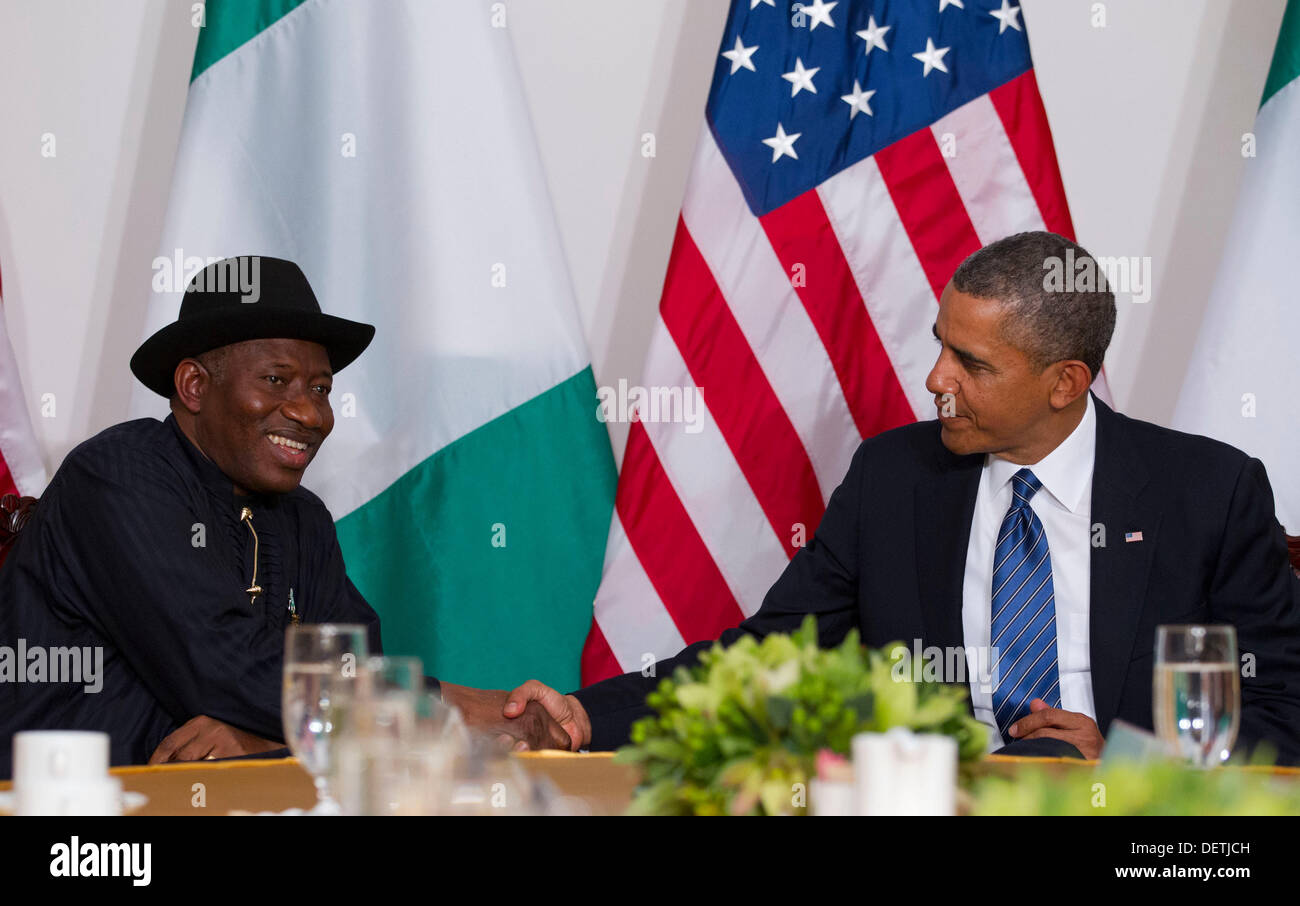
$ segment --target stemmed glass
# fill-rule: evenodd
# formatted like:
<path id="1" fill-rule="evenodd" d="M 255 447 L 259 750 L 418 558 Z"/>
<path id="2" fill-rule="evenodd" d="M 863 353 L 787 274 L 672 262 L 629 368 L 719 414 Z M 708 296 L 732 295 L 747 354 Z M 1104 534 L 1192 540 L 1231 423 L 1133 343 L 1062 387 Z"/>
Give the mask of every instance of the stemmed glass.
<path id="1" fill-rule="evenodd" d="M 417 701 L 424 687 L 423 668 L 420 659 L 412 657 L 374 656 L 366 659 L 362 679 L 358 685 L 352 708 L 343 723 L 336 751 L 336 787 L 342 812 L 352 815 L 422 814 L 432 810 L 426 800 L 431 785 L 420 761 L 417 746 Z"/>
<path id="2" fill-rule="evenodd" d="M 367 638 L 364 626 L 351 624 L 295 624 L 287 628 L 285 649 L 282 713 L 286 743 L 313 778 L 317 790 L 319 811 L 338 811 L 330 785 L 337 732 L 356 693 L 357 682 L 367 656 Z"/>
<path id="3" fill-rule="evenodd" d="M 416 696 L 424 690 L 424 681 L 422 661 L 418 657 L 385 655 L 368 657 L 365 662 L 365 683 L 367 692 L 381 693 L 386 691 L 405 690 Z"/>
<path id="4" fill-rule="evenodd" d="M 1176 753 L 1198 767 L 1207 768 L 1218 765 L 1227 759 L 1236 740 L 1240 717 L 1240 686 L 1235 628 L 1228 625 L 1166 625 L 1157 627 L 1154 694 L 1154 719 L 1156 732 Z"/>

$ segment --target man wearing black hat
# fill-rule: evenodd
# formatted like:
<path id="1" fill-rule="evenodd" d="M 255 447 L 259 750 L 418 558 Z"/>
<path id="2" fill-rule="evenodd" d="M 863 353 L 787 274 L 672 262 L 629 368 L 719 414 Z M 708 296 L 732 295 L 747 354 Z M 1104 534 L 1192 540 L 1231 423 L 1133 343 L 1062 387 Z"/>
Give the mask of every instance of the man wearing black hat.
<path id="1" fill-rule="evenodd" d="M 78 446 L 64 460 L 0 573 L 0 778 L 10 774 L 11 735 L 18 730 L 49 728 L 100 730 L 110 733 L 114 764 L 200 759 L 253 753 L 283 746 L 280 707 L 284 629 L 292 622 L 346 622 L 367 625 L 373 650 L 380 648 L 378 617 L 346 576 L 332 518 L 322 502 L 299 482 L 334 423 L 329 398 L 332 376 L 359 356 L 374 336 L 373 326 L 323 314 L 301 269 L 282 259 L 247 256 L 212 263 L 189 283 L 178 319 L 146 340 L 131 359 L 132 372 L 150 389 L 171 401 L 167 420 L 140 419 L 113 426 Z M 443 696 L 461 707 L 468 720 L 536 747 L 568 741 L 541 708 L 506 722 L 494 697 L 447 684 Z"/>

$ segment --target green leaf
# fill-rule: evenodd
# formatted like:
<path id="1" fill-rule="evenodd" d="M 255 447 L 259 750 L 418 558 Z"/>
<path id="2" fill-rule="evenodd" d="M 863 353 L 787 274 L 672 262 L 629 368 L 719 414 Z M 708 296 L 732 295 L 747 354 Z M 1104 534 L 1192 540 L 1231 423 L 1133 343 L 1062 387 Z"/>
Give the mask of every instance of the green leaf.
<path id="1" fill-rule="evenodd" d="M 782 696 L 774 696 L 767 699 L 766 708 L 768 720 L 771 728 L 779 732 L 787 731 L 791 725 L 796 705 L 795 700 Z"/>

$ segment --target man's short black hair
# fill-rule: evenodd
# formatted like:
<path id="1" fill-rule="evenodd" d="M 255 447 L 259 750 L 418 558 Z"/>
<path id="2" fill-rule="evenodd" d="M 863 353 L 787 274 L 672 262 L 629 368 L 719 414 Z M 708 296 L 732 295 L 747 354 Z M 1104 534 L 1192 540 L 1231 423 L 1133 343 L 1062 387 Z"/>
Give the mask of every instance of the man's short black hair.
<path id="1" fill-rule="evenodd" d="M 219 383 L 225 379 L 230 355 L 231 346 L 223 346 L 208 351 L 199 355 L 196 358 L 212 376 L 214 380 Z"/>
<path id="2" fill-rule="evenodd" d="M 1007 309 L 1002 325 L 1004 339 L 1026 354 L 1040 370 L 1053 362 L 1073 359 L 1085 362 L 1095 380 L 1116 325 L 1115 297 L 1107 284 L 1103 270 L 1086 250 L 1073 241 L 1045 230 L 1015 234 L 987 245 L 964 260 L 952 277 L 953 288 L 967 295 L 1001 301 Z M 1085 258 L 1095 277 L 1091 291 L 1066 291 L 1050 284 L 1049 277 L 1063 273 L 1071 260 L 1076 270 Z"/>

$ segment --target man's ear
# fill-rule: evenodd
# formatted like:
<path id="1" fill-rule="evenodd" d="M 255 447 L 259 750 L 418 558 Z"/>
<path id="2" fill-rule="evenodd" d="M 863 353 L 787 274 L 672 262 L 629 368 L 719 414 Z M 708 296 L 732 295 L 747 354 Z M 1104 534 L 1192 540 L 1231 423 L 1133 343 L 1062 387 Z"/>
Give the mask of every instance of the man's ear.
<path id="1" fill-rule="evenodd" d="M 202 400 L 212 385 L 213 379 L 211 373 L 195 358 L 185 358 L 177 365 L 174 374 L 174 386 L 176 390 L 176 399 L 183 408 L 192 414 L 199 414 Z"/>
<path id="2" fill-rule="evenodd" d="M 1053 368 L 1057 370 L 1057 378 L 1051 392 L 1050 403 L 1055 410 L 1062 410 L 1088 391 L 1093 379 L 1090 369 L 1081 360 L 1066 360 L 1055 364 Z"/>

